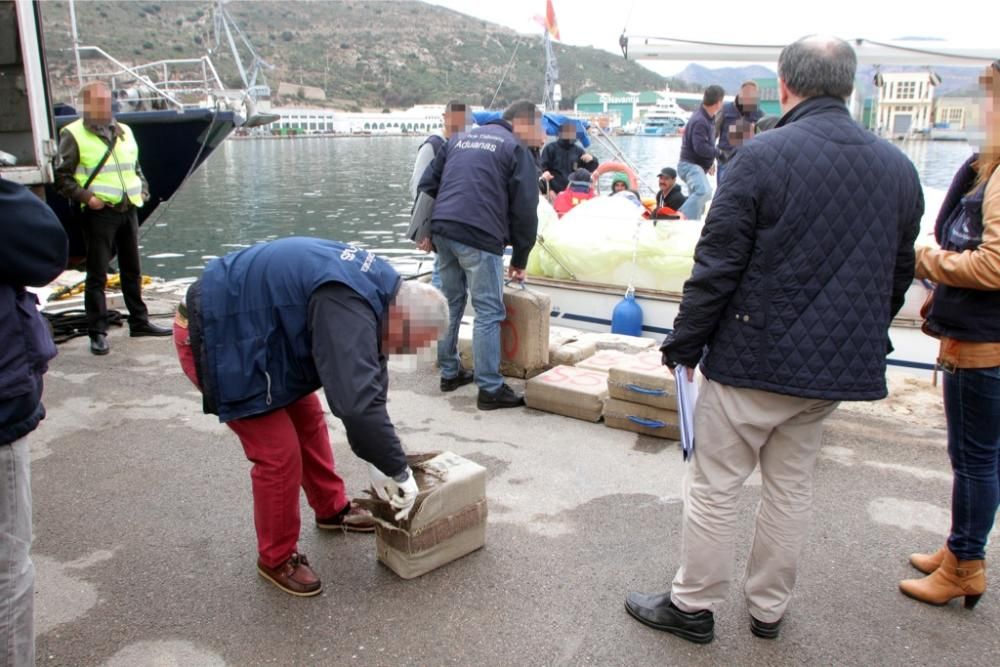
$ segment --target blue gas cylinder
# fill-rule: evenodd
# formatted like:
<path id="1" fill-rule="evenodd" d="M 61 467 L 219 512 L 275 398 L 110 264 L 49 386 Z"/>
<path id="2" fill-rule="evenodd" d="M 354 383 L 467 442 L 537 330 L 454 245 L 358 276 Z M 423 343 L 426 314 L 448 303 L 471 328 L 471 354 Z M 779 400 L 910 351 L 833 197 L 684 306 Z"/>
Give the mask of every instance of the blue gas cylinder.
<path id="1" fill-rule="evenodd" d="M 641 306 L 635 301 L 634 294 L 631 290 L 626 293 L 624 298 L 616 305 L 613 312 L 611 329 L 612 333 L 634 336 L 641 336 L 643 316 Z"/>

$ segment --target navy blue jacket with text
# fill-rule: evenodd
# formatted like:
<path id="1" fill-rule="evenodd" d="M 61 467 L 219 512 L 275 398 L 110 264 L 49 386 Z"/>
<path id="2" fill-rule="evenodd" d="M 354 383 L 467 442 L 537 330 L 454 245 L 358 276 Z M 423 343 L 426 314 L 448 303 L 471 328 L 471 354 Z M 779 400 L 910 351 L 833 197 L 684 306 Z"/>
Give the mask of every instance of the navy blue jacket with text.
<path id="1" fill-rule="evenodd" d="M 463 134 L 452 137 L 438 153 L 420 181 L 419 190 L 435 198 L 432 220 L 432 236 L 438 235 L 493 254 L 501 255 L 506 244 L 513 246 L 511 265 L 521 268 L 525 266 L 537 234 L 537 210 L 539 194 L 535 161 L 528 148 L 517 139 L 506 120 L 494 120 Z"/>
<path id="2" fill-rule="evenodd" d="M 705 377 L 724 384 L 808 398 L 835 400 L 872 400 L 886 396 L 886 356 L 891 349 L 887 331 L 913 279 L 915 240 L 925 205 L 916 169 L 901 151 L 854 122 L 842 100 L 821 96 L 800 103 L 783 117 L 777 128 L 752 138 L 735 155 L 710 209 L 696 251 L 692 277 L 685 283 L 680 311 L 662 348 L 666 361 L 692 367 L 700 362 Z"/>

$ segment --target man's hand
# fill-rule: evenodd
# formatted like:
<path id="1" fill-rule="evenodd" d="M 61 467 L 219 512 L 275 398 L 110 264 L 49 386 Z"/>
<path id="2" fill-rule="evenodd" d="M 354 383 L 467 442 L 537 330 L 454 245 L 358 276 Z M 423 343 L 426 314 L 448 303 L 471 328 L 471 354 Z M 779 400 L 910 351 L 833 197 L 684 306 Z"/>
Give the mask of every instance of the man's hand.
<path id="1" fill-rule="evenodd" d="M 417 248 L 422 251 L 429 253 L 433 251 L 433 246 L 432 242 L 431 237 L 425 237 L 416 243 Z"/>
<path id="2" fill-rule="evenodd" d="M 716 171 L 716 164 L 715 166 L 714 162 L 707 172 L 708 175 L 715 175 Z"/>
<path id="3" fill-rule="evenodd" d="M 377 467 L 369 463 L 369 472 L 372 485 L 379 498 L 390 503 L 393 509 L 399 510 L 394 516 L 397 521 L 402 521 L 410 514 L 419 491 L 417 484 L 410 468 L 406 468 L 404 472 L 394 477 L 385 476 Z"/>
<path id="4" fill-rule="evenodd" d="M 588 153 L 585 153 L 581 155 L 580 160 L 585 163 L 589 163 L 593 160 L 593 156 Z"/>
<path id="5" fill-rule="evenodd" d="M 507 275 L 510 280 L 515 281 L 519 283 L 523 283 L 526 277 L 526 273 L 524 268 L 518 268 L 512 265 L 508 267 Z"/>
<path id="6" fill-rule="evenodd" d="M 546 170 L 541 174 L 540 178 L 546 181 L 550 181 L 555 177 L 550 172 Z"/>
<path id="7" fill-rule="evenodd" d="M 104 209 L 105 205 L 104 201 L 100 199 L 95 196 L 91 195 L 87 202 L 88 207 L 93 210 L 99 210 Z"/>

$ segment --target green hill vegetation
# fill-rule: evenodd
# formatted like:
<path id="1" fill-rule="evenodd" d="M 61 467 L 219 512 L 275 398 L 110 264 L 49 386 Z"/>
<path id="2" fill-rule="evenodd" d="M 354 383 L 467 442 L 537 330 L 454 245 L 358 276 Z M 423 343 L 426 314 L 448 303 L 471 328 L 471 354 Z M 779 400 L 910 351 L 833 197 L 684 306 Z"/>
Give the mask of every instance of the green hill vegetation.
<path id="1" fill-rule="evenodd" d="M 323 88 L 330 106 L 351 110 L 443 102 L 454 98 L 488 106 L 516 49 L 517 54 L 493 105 L 497 107 L 521 97 L 542 101 L 544 55 L 540 35 L 520 35 L 511 30 L 445 8 L 407 0 L 389 2 L 366 0 L 313 1 L 233 0 L 225 6 L 272 69 L 265 74 L 273 92 L 281 82 Z M 202 56 L 213 43 L 213 3 L 206 0 L 147 1 L 79 2 L 75 4 L 81 44 L 100 46 L 128 65 L 170 58 Z M 565 108 L 582 92 L 661 89 L 668 84 L 675 90 L 698 89 L 696 85 L 667 79 L 635 63 L 603 50 L 556 44 Z M 42 2 L 47 53 L 53 86 L 64 95 L 75 87 L 67 2 Z M 211 57 L 227 85 L 236 87 L 240 79 L 227 47 Z"/>

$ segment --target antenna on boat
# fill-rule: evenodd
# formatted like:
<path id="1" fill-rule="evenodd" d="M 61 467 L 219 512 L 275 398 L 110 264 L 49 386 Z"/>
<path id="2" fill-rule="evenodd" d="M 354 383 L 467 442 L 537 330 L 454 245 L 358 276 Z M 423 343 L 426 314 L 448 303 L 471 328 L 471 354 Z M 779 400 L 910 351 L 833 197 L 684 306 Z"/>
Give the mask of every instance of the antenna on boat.
<path id="1" fill-rule="evenodd" d="M 263 73 L 263 69 L 273 69 L 273 65 L 263 60 L 248 38 L 224 7 L 224 0 L 217 0 L 214 11 L 214 36 L 216 47 L 221 48 L 224 34 L 229 46 L 244 87 L 249 97 L 253 99 L 270 96 L 270 91 Z M 251 56 L 249 71 L 244 66 L 233 35 L 234 30 Z M 258 74 L 265 83 L 257 84 Z"/>
<path id="2" fill-rule="evenodd" d="M 81 60 L 79 52 L 79 43 L 75 7 L 75 0 L 69 0 L 69 5 L 72 41 L 79 87 L 83 87 L 83 78 L 81 64 Z"/>

